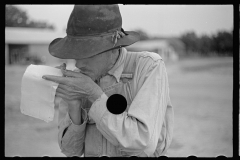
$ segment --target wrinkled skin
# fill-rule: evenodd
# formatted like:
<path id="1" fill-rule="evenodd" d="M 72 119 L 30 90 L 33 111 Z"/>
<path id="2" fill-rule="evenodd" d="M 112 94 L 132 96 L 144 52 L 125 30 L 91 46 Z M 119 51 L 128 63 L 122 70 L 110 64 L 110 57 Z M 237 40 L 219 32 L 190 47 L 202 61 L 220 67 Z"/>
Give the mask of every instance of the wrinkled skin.
<path id="1" fill-rule="evenodd" d="M 64 64 L 56 68 L 62 69 L 61 70 L 63 74 L 63 77 L 58 76 L 46 75 L 43 76 L 44 79 L 52 81 L 59 83 L 58 87 L 56 91 L 56 97 L 60 97 L 68 103 L 69 109 L 74 108 L 74 110 L 78 107 L 80 106 L 81 100 L 84 97 L 88 98 L 92 103 L 102 95 L 103 93 L 102 89 L 93 81 L 95 81 L 101 78 L 101 76 L 105 75 L 109 69 L 113 66 L 117 59 L 118 55 L 118 50 L 114 51 L 109 51 L 92 57 L 80 60 L 76 60 L 76 62 L 75 66 L 81 71 L 79 72 L 75 72 L 68 70 L 66 70 L 66 65 Z"/>

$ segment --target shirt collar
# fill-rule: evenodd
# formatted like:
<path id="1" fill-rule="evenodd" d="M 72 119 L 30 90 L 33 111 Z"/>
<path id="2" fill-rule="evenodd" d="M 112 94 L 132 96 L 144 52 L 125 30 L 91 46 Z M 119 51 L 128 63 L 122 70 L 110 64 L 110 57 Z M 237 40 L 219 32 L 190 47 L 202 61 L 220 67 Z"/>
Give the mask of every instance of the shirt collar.
<path id="1" fill-rule="evenodd" d="M 125 60 L 127 51 L 125 48 L 121 48 L 120 51 L 120 53 L 117 61 L 113 67 L 114 68 L 111 68 L 108 72 L 108 74 L 112 75 L 116 78 L 117 82 L 119 82 L 121 75 L 123 71 L 124 65 Z"/>

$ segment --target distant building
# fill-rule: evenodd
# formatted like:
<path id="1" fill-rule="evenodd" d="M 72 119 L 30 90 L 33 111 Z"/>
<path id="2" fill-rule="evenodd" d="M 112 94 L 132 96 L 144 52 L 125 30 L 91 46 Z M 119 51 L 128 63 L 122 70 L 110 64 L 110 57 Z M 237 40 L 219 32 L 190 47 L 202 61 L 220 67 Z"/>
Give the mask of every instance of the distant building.
<path id="1" fill-rule="evenodd" d="M 39 63 L 49 65 L 59 64 L 66 61 L 67 60 L 62 60 L 54 57 L 49 54 L 48 49 L 49 44 L 53 39 L 66 36 L 66 33 L 61 33 L 50 30 L 44 29 L 29 28 L 11 27 L 5 27 L 5 65 L 22 64 L 26 63 L 27 61 Z"/>
<path id="2" fill-rule="evenodd" d="M 13 27 L 5 27 L 5 65 L 21 64 L 32 63 L 39 63 L 48 65 L 52 65 L 59 64 L 64 62 L 67 63 L 73 67 L 73 60 L 65 60 L 56 58 L 49 54 L 48 49 L 49 43 L 54 39 L 60 37 L 65 37 L 66 33 L 62 32 L 62 33 L 46 29 L 27 28 Z M 140 41 L 126 47 L 129 51 L 152 51 L 157 53 L 166 61 L 174 61 L 178 60 L 180 55 L 184 54 L 184 44 L 180 40 L 176 39 L 156 39 L 150 40 Z"/>
<path id="3" fill-rule="evenodd" d="M 184 48 L 184 44 L 179 40 L 175 39 L 153 39 L 151 40 L 145 40 L 137 42 L 127 47 L 128 50 L 131 51 L 148 51 L 158 53 L 164 60 L 165 61 L 177 61 L 179 58 L 183 53 Z"/>

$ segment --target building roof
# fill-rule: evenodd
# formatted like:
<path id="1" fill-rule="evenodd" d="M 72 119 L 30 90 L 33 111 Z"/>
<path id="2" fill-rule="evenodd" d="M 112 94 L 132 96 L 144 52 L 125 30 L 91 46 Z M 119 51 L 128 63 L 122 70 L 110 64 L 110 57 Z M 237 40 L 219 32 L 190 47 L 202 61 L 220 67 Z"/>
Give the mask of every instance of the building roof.
<path id="1" fill-rule="evenodd" d="M 62 33 L 47 29 L 30 28 L 16 27 L 5 27 L 5 43 L 16 44 L 48 44 L 53 40 L 56 38 L 65 37 L 66 35 L 66 33 L 62 32 Z"/>

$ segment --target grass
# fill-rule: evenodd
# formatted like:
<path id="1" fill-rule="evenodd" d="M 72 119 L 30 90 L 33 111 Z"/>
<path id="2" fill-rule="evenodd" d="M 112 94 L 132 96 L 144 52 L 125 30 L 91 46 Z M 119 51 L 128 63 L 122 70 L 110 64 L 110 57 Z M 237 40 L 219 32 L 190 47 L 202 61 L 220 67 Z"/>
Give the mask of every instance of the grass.
<path id="1" fill-rule="evenodd" d="M 207 157 L 222 155 L 229 157 L 232 156 L 232 80 L 233 76 L 232 65 L 232 58 L 203 58 L 199 59 L 188 59 L 173 63 L 166 63 L 168 75 L 169 75 L 170 95 L 174 110 L 175 117 L 174 134 L 173 140 L 166 156 L 177 157 L 185 157 L 191 155 Z M 57 111 L 53 121 L 49 123 L 21 114 L 20 109 L 20 102 L 21 78 L 27 66 L 5 66 L 5 156 L 28 156 L 41 157 L 45 155 L 50 156 L 64 156 L 60 151 L 57 141 Z"/>
<path id="2" fill-rule="evenodd" d="M 175 72 L 170 72 L 169 78 L 170 88 L 170 94 L 175 113 L 175 125 L 173 141 L 168 152 L 169 156 L 177 157 L 181 156 L 185 157 L 191 155 L 207 157 L 207 156 L 214 157 L 219 155 L 232 156 L 232 87 L 233 75 L 232 58 L 212 58 L 206 59 L 192 59 L 184 60 L 176 64 L 177 67 Z"/>

